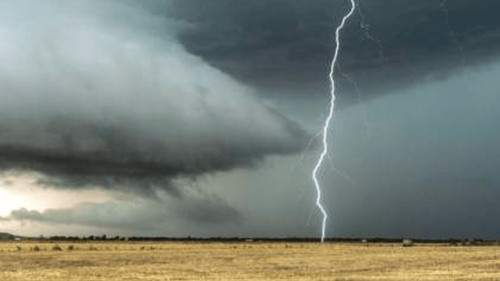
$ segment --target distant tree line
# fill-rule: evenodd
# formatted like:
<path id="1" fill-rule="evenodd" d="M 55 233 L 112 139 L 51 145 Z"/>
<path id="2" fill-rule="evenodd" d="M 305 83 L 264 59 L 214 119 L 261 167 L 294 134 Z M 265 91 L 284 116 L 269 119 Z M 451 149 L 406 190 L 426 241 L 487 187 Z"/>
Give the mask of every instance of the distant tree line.
<path id="1" fill-rule="evenodd" d="M 281 242 L 286 243 L 294 242 L 307 243 L 316 243 L 320 240 L 316 238 L 303 238 L 299 237 L 283 238 L 266 238 L 220 237 L 212 237 L 204 238 L 187 236 L 189 237 L 147 237 L 135 236 L 129 237 L 113 236 L 109 237 L 105 235 L 75 236 L 51 236 L 47 238 L 42 236 L 38 238 L 23 238 L 23 240 L 54 241 L 76 241 L 74 242 L 81 241 L 127 241 L 138 242 L 142 241 L 147 242 L 205 242 L 272 242 L 277 243 Z M 454 245 L 484 245 L 499 244 L 500 240 L 466 239 L 420 239 L 398 238 L 382 238 L 376 237 L 374 238 L 367 238 L 363 239 L 359 238 L 331 238 L 325 239 L 325 242 L 356 243 L 400 243 L 404 240 L 410 240 L 415 243 L 446 243 Z"/>

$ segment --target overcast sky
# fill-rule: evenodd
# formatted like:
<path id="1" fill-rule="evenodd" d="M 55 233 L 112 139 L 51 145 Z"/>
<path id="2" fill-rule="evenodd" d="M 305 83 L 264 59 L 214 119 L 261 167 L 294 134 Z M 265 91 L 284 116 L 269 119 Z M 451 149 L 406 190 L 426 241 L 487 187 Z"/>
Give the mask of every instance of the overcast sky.
<path id="1" fill-rule="evenodd" d="M 334 46 L 333 32 L 350 5 L 347 0 L 230 0 L 80 1 L 22 0 L 0 2 L 0 230 L 25 235 L 70 235 L 213 236 L 319 237 L 321 217 L 314 204 L 315 192 L 310 175 L 320 150 L 317 134 L 325 117 L 329 95 L 328 70 Z M 327 227 L 327 236 L 362 237 L 366 236 L 440 238 L 459 237 L 499 238 L 500 192 L 500 131 L 496 122 L 500 117 L 500 17 L 499 0 L 421 0 L 358 0 L 358 8 L 343 30 L 339 63 L 336 70 L 338 106 L 331 134 L 331 152 L 321 173 L 325 205 L 330 215 Z"/>

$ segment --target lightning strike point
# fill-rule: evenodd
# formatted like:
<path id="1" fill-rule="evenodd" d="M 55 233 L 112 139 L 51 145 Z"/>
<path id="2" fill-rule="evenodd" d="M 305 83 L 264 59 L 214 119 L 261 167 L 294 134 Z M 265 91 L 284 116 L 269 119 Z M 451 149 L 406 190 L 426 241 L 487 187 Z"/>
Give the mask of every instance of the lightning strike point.
<path id="1" fill-rule="evenodd" d="M 328 153 L 328 133 L 335 109 L 336 88 L 335 87 L 335 71 L 340 49 L 340 34 L 347 21 L 353 14 L 356 9 L 356 4 L 355 0 L 350 0 L 351 7 L 348 13 L 343 17 L 339 26 L 337 26 L 335 33 L 335 40 L 336 44 L 330 67 L 329 78 L 331 87 L 330 94 L 330 101 L 328 115 L 325 120 L 322 132 L 322 137 L 323 149 L 312 172 L 312 177 L 315 187 L 317 196 L 316 199 L 316 205 L 321 212 L 322 216 L 321 239 L 321 243 L 323 243 L 325 238 L 326 224 L 328 217 L 327 213 L 321 202 L 321 197 L 322 193 L 321 186 L 318 179 L 318 173 L 324 161 L 325 157 Z"/>

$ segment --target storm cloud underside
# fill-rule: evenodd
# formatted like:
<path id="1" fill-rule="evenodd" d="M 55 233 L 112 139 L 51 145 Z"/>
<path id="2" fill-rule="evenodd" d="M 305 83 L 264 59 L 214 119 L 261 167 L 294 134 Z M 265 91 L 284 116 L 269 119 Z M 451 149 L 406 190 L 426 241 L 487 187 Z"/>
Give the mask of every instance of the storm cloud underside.
<path id="1" fill-rule="evenodd" d="M 45 177 L 40 183 L 48 186 L 67 188 L 92 186 L 127 189 L 141 193 L 149 193 L 150 189 L 161 188 L 177 193 L 170 180 L 177 177 L 195 177 L 201 174 L 252 166 L 266 155 L 294 153 L 301 148 L 305 133 L 299 126 L 265 105 L 256 98 L 253 90 L 207 64 L 201 59 L 186 52 L 175 38 L 175 24 L 167 19 L 153 16 L 143 10 L 114 1 L 104 4 L 94 1 L 61 4 L 55 1 L 18 1 L 2 3 L 0 11 L 0 58 L 3 62 L 0 67 L 1 94 L 0 115 L 0 167 L 1 171 L 22 170 L 41 172 Z M 162 32 L 171 31 L 160 38 L 153 32 L 161 27 Z"/>
<path id="2" fill-rule="evenodd" d="M 76 190 L 98 186 L 116 197 L 110 202 L 88 203 L 46 210 L 20 209 L 1 219 L 2 225 L 23 222 L 32 234 L 51 233 L 136 235 L 309 237 L 317 235 L 318 225 L 309 175 L 316 153 L 295 154 L 303 147 L 305 133 L 288 119 L 297 120 L 313 134 L 320 129 L 326 103 L 327 73 L 333 42 L 333 29 L 348 7 L 343 0 L 297 0 L 237 1 L 176 0 L 170 1 L 84 2 L 87 4 L 23 1 L 0 3 L 0 58 L 8 63 L 0 65 L 0 145 L 2 171 L 25 170 L 42 172 L 38 185 Z M 335 232 L 326 231 L 328 236 L 363 237 L 371 236 L 441 238 L 457 237 L 498 238 L 500 230 L 497 222 L 500 179 L 495 168 L 500 165 L 498 88 L 500 39 L 499 0 L 461 0 L 447 1 L 421 0 L 360 0 L 359 4 L 370 33 L 382 46 L 367 37 L 357 14 L 346 28 L 339 68 L 358 84 L 359 95 L 350 80 L 339 75 L 338 110 L 331 145 L 336 151 L 321 174 L 325 187 L 324 199 L 335 224 Z"/>
<path id="3" fill-rule="evenodd" d="M 333 36 L 334 28 L 348 8 L 348 1 L 338 0 L 302 0 L 238 1 L 225 0 L 208 2 L 203 0 L 181 0 L 168 10 L 173 17 L 191 22 L 190 27 L 180 30 L 180 39 L 187 50 L 202 57 L 209 63 L 239 79 L 266 90 L 261 93 L 277 98 L 317 98 L 328 90 L 325 80 L 334 40 Z M 441 1 L 361 0 L 359 6 L 363 19 L 355 12 L 352 24 L 346 26 L 343 54 L 340 63 L 340 69 L 356 80 L 363 93 L 363 100 L 369 100 L 412 87 L 424 82 L 439 81 L 460 72 L 463 67 L 477 65 L 498 57 L 500 53 L 500 20 L 496 13 L 500 8 L 500 2 L 495 0 L 461 0 L 447 1 L 444 7 Z M 353 89 L 349 80 L 340 76 L 338 104 L 355 104 L 358 100 L 357 96 L 349 94 Z M 149 3 L 148 7 L 167 13 L 168 9 Z M 365 36 L 368 31 L 371 37 Z"/>

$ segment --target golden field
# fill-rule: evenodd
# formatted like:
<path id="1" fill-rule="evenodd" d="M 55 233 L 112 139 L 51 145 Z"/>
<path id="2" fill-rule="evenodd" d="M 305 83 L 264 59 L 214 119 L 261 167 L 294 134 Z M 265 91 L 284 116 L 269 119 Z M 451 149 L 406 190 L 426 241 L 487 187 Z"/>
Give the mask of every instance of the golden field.
<path id="1" fill-rule="evenodd" d="M 0 242 L 0 281 L 29 280 L 48 280 L 52 281 L 67 280 L 385 280 L 500 280 L 500 246 L 450 246 L 443 244 L 424 244 L 411 247 L 403 247 L 398 244 L 324 243 L 262 243 L 258 242 L 240 243 L 197 243 L 167 242 L 161 243 L 131 242 L 60 243 L 26 242 Z"/>

